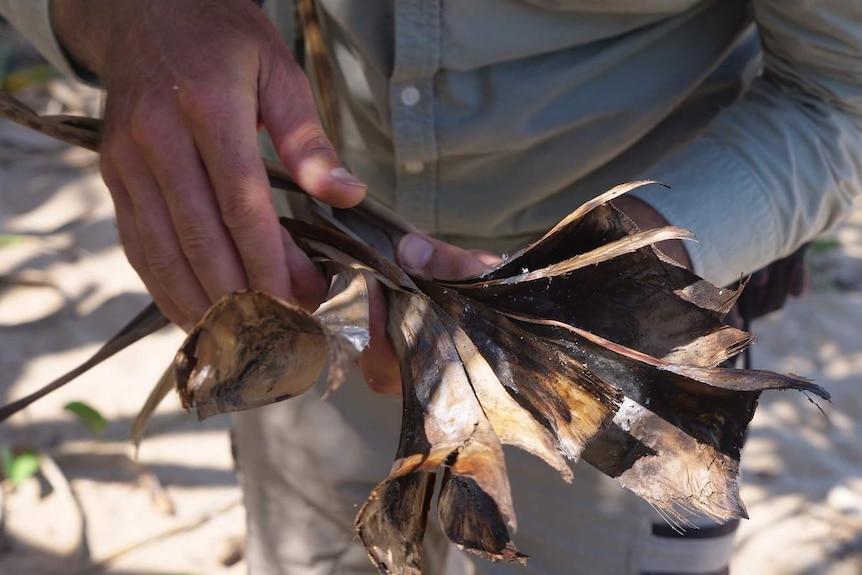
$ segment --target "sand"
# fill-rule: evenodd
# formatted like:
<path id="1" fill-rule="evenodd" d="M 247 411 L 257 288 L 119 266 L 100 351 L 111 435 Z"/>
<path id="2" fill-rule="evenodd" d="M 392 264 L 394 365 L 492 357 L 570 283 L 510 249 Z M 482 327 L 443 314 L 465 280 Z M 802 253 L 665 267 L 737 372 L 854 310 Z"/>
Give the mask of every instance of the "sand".
<path id="1" fill-rule="evenodd" d="M 121 574 L 178 573 L 236 574 L 246 572 L 240 553 L 245 518 L 230 453 L 227 419 L 219 416 L 202 424 L 183 412 L 173 397 L 158 410 L 136 465 L 127 439 L 132 418 L 183 338 L 172 327 L 146 339 L 0 426 L 0 445 L 40 451 L 44 473 L 13 488 L 6 482 L 2 490 L 3 529 L 0 538 L 0 575 L 105 572 Z M 735 575 L 845 575 L 862 573 L 862 342 L 862 207 L 813 254 L 811 292 L 753 327 L 760 341 L 753 348 L 755 367 L 799 374 L 817 381 L 833 394 L 834 403 L 816 406 L 800 393 L 765 393 L 743 455 L 743 496 L 751 516 L 740 531 L 732 566 Z M 33 135 L 7 123 L 0 123 L 0 237 L 0 275 L 7 281 L 0 285 L 0 401 L 6 402 L 22 396 L 86 359 L 114 332 L 149 301 L 118 245 L 109 196 L 98 175 L 96 157 Z M 48 103 L 56 108 L 91 112 L 98 104 L 98 96 L 55 80 Z M 105 436 L 95 436 L 62 406 L 74 400 L 85 400 L 110 420 Z M 154 477 L 163 488 L 153 491 Z"/>

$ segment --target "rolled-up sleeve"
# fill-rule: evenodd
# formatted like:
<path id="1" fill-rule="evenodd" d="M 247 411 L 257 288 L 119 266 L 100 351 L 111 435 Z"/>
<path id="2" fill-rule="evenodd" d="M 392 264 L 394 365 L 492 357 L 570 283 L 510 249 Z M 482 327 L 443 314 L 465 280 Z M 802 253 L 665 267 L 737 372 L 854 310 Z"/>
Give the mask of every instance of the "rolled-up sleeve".
<path id="1" fill-rule="evenodd" d="M 96 79 L 89 77 L 84 77 L 72 64 L 57 40 L 52 27 L 50 15 L 50 0 L 0 0 L 0 14 L 25 37 L 33 44 L 43 57 L 62 73 L 83 82 L 93 83 Z"/>
<path id="2" fill-rule="evenodd" d="M 843 0 L 754 0 L 755 15 L 764 48 L 764 71 L 743 99 L 724 110 L 702 136 L 650 169 L 648 176 L 672 186 L 670 191 L 656 186 L 639 193 L 672 223 L 692 230 L 700 241 L 687 246 L 696 272 L 717 284 L 727 284 L 787 254 L 840 221 L 862 190 L 862 2 Z"/>

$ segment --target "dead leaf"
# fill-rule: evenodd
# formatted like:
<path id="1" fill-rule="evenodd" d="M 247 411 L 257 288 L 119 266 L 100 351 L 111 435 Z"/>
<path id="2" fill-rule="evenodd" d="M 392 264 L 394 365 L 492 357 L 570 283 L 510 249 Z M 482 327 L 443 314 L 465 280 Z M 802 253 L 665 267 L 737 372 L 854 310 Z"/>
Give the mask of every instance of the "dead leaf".
<path id="1" fill-rule="evenodd" d="M 455 282 L 411 277 L 391 260 L 394 241 L 415 229 L 383 206 L 367 198 L 356 209 L 331 212 L 313 202 L 301 202 L 296 213 L 306 220 L 284 219 L 282 225 L 333 281 L 327 300 L 314 314 L 275 298 L 255 292 L 233 293 L 215 304 L 182 345 L 173 367 L 184 406 L 196 408 L 199 417 L 270 404 L 302 393 L 316 382 L 328 361 L 330 390 L 336 389 L 368 340 L 368 278 L 383 284 L 389 301 L 389 334 L 398 353 L 403 384 L 403 417 L 398 451 L 389 475 L 375 488 L 356 518 L 356 532 L 381 573 L 421 573 L 421 546 L 437 475 L 441 475 L 437 506 L 442 529 L 457 546 L 492 561 L 525 562 L 510 538 L 516 522 L 502 448 L 505 443 L 529 451 L 571 481 L 566 459 L 584 460 L 649 502 L 673 524 L 682 527 L 696 514 L 722 521 L 746 516 L 737 485 L 740 448 L 763 389 L 797 389 L 828 400 L 828 392 L 797 376 L 718 367 L 751 345 L 752 335 L 723 323 L 740 292 L 713 286 L 655 250 L 653 244 L 669 239 L 692 239 L 687 231 L 671 227 L 641 232 L 611 201 L 647 182 L 621 185 L 580 206 L 541 238 L 483 274 Z M 90 149 L 98 149 L 100 123 L 88 118 L 40 117 L 6 94 L 0 96 L 0 114 L 34 129 Z M 138 317 L 89 362 L 32 397 L 0 410 L 4 417 L 69 380 L 116 351 L 156 329 L 165 318 L 148 313 Z M 274 187 L 301 192 L 281 166 L 265 164 Z M 160 384 L 142 414 L 142 423 L 166 388 Z"/>

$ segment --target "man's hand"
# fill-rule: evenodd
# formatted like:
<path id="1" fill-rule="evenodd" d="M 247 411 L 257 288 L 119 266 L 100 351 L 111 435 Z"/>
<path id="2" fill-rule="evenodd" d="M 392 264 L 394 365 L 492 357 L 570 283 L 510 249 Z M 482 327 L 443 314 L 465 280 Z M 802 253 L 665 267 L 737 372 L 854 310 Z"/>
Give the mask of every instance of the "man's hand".
<path id="1" fill-rule="evenodd" d="M 97 75 L 107 91 L 101 161 L 102 174 L 114 200 L 120 237 L 128 258 L 162 311 L 174 322 L 185 328 L 198 321 L 214 301 L 232 291 L 251 288 L 311 306 L 327 291 L 322 277 L 279 225 L 257 142 L 258 128 L 267 128 L 283 164 L 300 186 L 317 199 L 337 207 L 349 207 L 361 201 L 366 187 L 343 169 L 320 124 L 306 77 L 264 14 L 251 0 L 52 0 L 52 20 L 59 39 L 74 60 Z"/>
<path id="2" fill-rule="evenodd" d="M 499 255 L 488 252 L 476 250 L 468 251 L 433 238 L 412 234 L 408 234 L 402 238 L 397 247 L 396 259 L 398 264 L 410 273 L 424 278 L 459 279 L 479 274 L 502 259 Z M 371 323 L 371 342 L 359 361 L 366 381 L 373 391 L 380 393 L 401 395 L 401 382 L 398 360 L 386 331 L 387 319 L 386 300 L 380 285 L 372 281 L 369 285 L 370 315 Z"/>

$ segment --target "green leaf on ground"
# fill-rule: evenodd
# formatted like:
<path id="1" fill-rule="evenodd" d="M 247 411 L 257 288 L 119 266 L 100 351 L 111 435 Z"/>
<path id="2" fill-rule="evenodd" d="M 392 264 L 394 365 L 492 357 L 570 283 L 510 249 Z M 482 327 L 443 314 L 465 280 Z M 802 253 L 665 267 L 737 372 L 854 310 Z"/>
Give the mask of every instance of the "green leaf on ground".
<path id="1" fill-rule="evenodd" d="M 0 448 L 0 465 L 2 465 L 3 475 L 16 487 L 32 476 L 39 470 L 40 466 L 39 456 L 37 452 L 33 451 L 28 451 L 15 455 L 7 445 Z"/>
<path id="2" fill-rule="evenodd" d="M 0 248 L 15 245 L 20 243 L 24 241 L 25 237 L 21 235 L 7 234 L 0 234 Z"/>
<path id="3" fill-rule="evenodd" d="M 95 435 L 103 435 L 107 427 L 107 422 L 100 412 L 88 405 L 82 402 L 75 401 L 65 405 L 64 409 L 76 415 L 81 422 Z"/>

